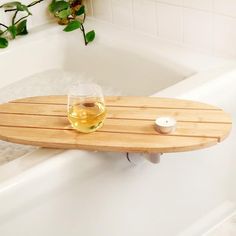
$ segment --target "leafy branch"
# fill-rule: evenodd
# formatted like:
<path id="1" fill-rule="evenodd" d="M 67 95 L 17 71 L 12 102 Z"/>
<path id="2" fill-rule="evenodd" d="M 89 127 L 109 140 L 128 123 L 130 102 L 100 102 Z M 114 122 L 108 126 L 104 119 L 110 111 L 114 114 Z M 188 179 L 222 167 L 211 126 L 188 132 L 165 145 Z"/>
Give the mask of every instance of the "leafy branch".
<path id="1" fill-rule="evenodd" d="M 58 19 L 58 23 L 62 25 L 67 25 L 64 29 L 65 32 L 70 32 L 79 29 L 82 31 L 83 36 L 85 45 L 93 41 L 95 37 L 95 33 L 94 30 L 90 31 L 86 33 L 85 29 L 84 24 L 86 18 L 86 14 L 85 7 L 82 3 L 83 0 L 52 0 L 49 6 L 49 11 Z M 10 2 L 0 5 L 0 8 L 4 8 L 4 12 L 8 13 L 12 13 L 11 23 L 8 25 L 0 22 L 0 48 L 7 48 L 10 39 L 14 39 L 18 36 L 28 34 L 27 25 L 27 18 L 33 14 L 28 9 L 45 0 L 35 0 L 27 5 L 23 4 L 18 1 L 14 1 Z"/>
<path id="2" fill-rule="evenodd" d="M 14 39 L 17 37 L 16 36 L 29 34 L 28 33 L 27 26 L 27 18 L 33 14 L 29 11 L 29 8 L 45 0 L 37 0 L 27 5 L 25 5 L 18 1 L 10 2 L 0 5 L 0 8 L 4 8 L 5 13 L 6 12 L 13 12 L 13 14 L 10 25 L 6 25 L 2 23 L 0 23 L 0 48 L 6 48 L 8 45 L 8 40 L 10 39 Z M 19 12 L 21 12 L 21 16 L 19 17 L 18 18 Z"/>
<path id="3" fill-rule="evenodd" d="M 93 30 L 86 33 L 85 29 L 84 24 L 86 17 L 85 7 L 82 3 L 82 0 L 52 0 L 51 4 L 49 6 L 49 11 L 58 19 L 58 23 L 62 25 L 67 25 L 64 29 L 65 32 L 70 32 L 79 29 L 82 31 L 83 36 L 85 45 L 86 45 L 94 40 L 95 36 L 95 31 Z"/>

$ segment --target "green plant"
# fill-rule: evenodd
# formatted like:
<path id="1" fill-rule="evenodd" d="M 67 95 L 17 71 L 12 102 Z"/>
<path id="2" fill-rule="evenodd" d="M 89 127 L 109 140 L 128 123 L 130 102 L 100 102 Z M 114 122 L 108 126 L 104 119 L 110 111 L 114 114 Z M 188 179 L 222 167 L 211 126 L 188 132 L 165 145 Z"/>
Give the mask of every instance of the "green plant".
<path id="1" fill-rule="evenodd" d="M 95 36 L 95 31 L 93 30 L 86 33 L 84 25 L 85 20 L 86 16 L 85 7 L 83 4 L 82 0 L 52 0 L 51 4 L 49 6 L 49 10 L 57 19 L 59 24 L 67 26 L 64 29 L 65 32 L 70 32 L 79 29 L 82 31 L 85 45 L 86 45 L 94 40 Z"/>
<path id="2" fill-rule="evenodd" d="M 85 20 L 86 16 L 85 7 L 83 4 L 82 0 L 52 0 L 49 6 L 49 11 L 58 19 L 58 23 L 62 25 L 67 25 L 64 29 L 65 33 L 79 29 L 82 31 L 85 45 L 93 41 L 95 37 L 95 33 L 94 30 L 90 31 L 86 33 L 84 25 Z M 0 48 L 7 48 L 10 39 L 14 39 L 18 36 L 28 34 L 27 25 L 27 18 L 33 14 L 28 9 L 39 3 L 45 0 L 36 0 L 30 3 L 31 4 L 26 5 L 18 1 L 14 1 L 5 3 L 0 6 L 0 8 L 4 8 L 4 12 L 8 13 L 9 12 L 13 12 L 10 24 L 8 25 L 0 22 Z"/>
<path id="3" fill-rule="evenodd" d="M 0 22 L 0 48 L 6 48 L 8 45 L 8 40 L 10 39 L 14 39 L 18 36 L 20 35 L 24 35 L 28 34 L 27 25 L 27 18 L 33 14 L 29 11 L 29 8 L 43 1 L 44 0 L 36 0 L 27 5 L 25 5 L 20 2 L 16 1 L 10 2 L 0 5 L 0 8 L 4 8 L 5 13 L 6 12 L 12 12 L 12 18 L 9 26 Z M 20 15 L 19 17 L 19 13 L 21 13 Z"/>

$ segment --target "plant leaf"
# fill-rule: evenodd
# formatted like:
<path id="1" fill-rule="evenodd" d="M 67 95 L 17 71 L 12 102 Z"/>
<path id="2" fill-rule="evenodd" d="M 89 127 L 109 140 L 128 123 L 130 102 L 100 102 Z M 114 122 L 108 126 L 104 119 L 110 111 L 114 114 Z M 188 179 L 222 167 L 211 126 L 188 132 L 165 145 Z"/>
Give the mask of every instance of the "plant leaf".
<path id="1" fill-rule="evenodd" d="M 81 22 L 77 21 L 79 20 L 75 20 L 68 23 L 68 24 L 64 29 L 65 32 L 68 32 L 73 31 L 80 28 L 81 26 Z"/>
<path id="2" fill-rule="evenodd" d="M 2 5 L 0 7 L 9 8 L 17 7 L 17 6 L 21 5 L 21 3 L 17 1 L 12 1 L 14 2 L 9 2 Z"/>
<path id="3" fill-rule="evenodd" d="M 5 38 L 1 38 L 0 36 L 0 48 L 6 48 L 8 46 L 8 42 Z"/>
<path id="4" fill-rule="evenodd" d="M 86 34 L 85 38 L 86 38 L 87 43 L 92 42 L 94 40 L 96 35 L 95 36 L 95 31 L 93 30 L 87 33 Z"/>
<path id="5" fill-rule="evenodd" d="M 53 8 L 56 1 L 57 0 L 51 0 L 53 1 L 49 4 L 48 9 L 52 14 L 53 12 Z"/>
<path id="6" fill-rule="evenodd" d="M 27 20 L 25 20 L 21 21 L 18 25 L 17 23 L 16 30 L 17 31 L 16 35 L 24 35 L 28 34 L 27 27 Z"/>
<path id="7" fill-rule="evenodd" d="M 15 25 L 13 25 L 8 27 L 8 33 L 9 31 L 11 35 L 14 40 L 17 34 L 17 30 Z"/>
<path id="8" fill-rule="evenodd" d="M 60 11 L 58 15 L 58 17 L 62 19 L 66 19 L 67 17 L 71 15 L 71 11 L 69 7 L 68 9 Z"/>
<path id="9" fill-rule="evenodd" d="M 25 11 L 30 15 L 32 15 L 27 6 L 23 4 L 19 4 L 21 5 L 17 5 L 17 10 L 20 11 Z"/>
<path id="10" fill-rule="evenodd" d="M 52 13 L 55 13 L 66 9 L 69 8 L 69 3 L 64 1 L 53 1 L 50 5 L 50 6 L 49 8 Z"/>
<path id="11" fill-rule="evenodd" d="M 21 11 L 25 11 L 30 15 L 32 15 L 30 11 L 29 12 L 28 7 L 20 2 L 16 1 L 12 2 L 6 3 L 0 6 L 1 9 L 1 7 L 8 8 L 16 8 L 16 10 Z"/>
<path id="12" fill-rule="evenodd" d="M 79 16 L 85 13 L 85 7 L 83 4 L 76 13 L 77 16 Z"/>

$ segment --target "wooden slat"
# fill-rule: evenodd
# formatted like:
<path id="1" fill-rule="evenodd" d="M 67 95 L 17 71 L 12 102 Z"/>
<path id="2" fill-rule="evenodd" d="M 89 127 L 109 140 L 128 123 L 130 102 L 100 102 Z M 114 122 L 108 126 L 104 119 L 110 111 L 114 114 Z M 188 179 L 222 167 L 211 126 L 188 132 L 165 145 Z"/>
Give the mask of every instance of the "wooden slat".
<path id="1" fill-rule="evenodd" d="M 173 99 L 168 98 L 146 97 L 140 97 L 142 96 L 137 97 L 133 96 L 134 97 L 121 96 L 123 97 L 117 96 L 109 96 L 111 97 L 106 97 L 106 105 L 109 106 L 135 107 L 145 107 L 166 108 L 170 108 L 189 109 L 212 110 L 221 110 L 221 109 L 211 105 L 203 103 L 186 100 L 180 99 L 175 99 L 173 102 Z M 17 100 L 10 102 L 19 103 L 25 103 L 58 104 L 62 104 L 66 105 L 67 103 L 67 96 L 42 96 L 44 97 L 39 96 L 39 97 L 26 98 Z"/>
<path id="2" fill-rule="evenodd" d="M 33 115 L 24 115 L 26 116 L 11 114 L 0 114 L 0 126 L 17 127 L 25 127 L 51 129 L 68 130 L 72 130 L 69 121 L 64 117 L 44 116 L 40 116 L 36 117 Z M 231 130 L 231 124 L 212 123 L 178 122 L 176 131 L 168 135 L 175 136 L 198 137 L 202 137 L 217 138 L 220 142 L 227 136 L 226 130 Z M 96 132 L 109 132 L 141 134 L 160 135 L 155 129 L 154 125 L 154 121 L 132 120 L 106 119 L 103 127 Z"/>
<path id="3" fill-rule="evenodd" d="M 145 152 L 149 153 L 164 152 L 164 153 L 171 152 L 177 152 L 195 150 L 207 147 L 217 143 L 217 139 L 213 138 L 185 137 L 151 135 L 147 135 L 131 134 L 112 133 L 108 133 L 96 132 L 88 134 L 82 134 L 72 130 L 55 130 L 45 129 L 45 130 L 33 128 L 17 128 L 1 127 L 0 138 L 3 140 L 27 145 L 32 144 L 38 146 L 50 148 L 75 149 L 79 148 L 79 149 L 103 151 L 130 152 Z"/>
<path id="4" fill-rule="evenodd" d="M 169 109 L 149 108 L 145 107 L 139 108 L 130 107 L 132 108 L 124 107 L 107 107 L 108 112 L 107 116 L 108 118 L 125 119 L 134 119 L 153 120 L 160 116 L 173 116 L 176 120 L 180 121 L 195 122 L 208 122 L 227 123 L 231 123 L 231 119 L 230 116 L 220 110 L 205 110 L 201 111 L 197 110 L 187 110 Z M 66 105 L 58 105 L 36 104 L 9 103 L 7 104 L 0 105 L 0 113 L 19 114 L 43 115 L 62 116 L 66 116 Z"/>
<path id="5" fill-rule="evenodd" d="M 231 120 L 230 116 L 218 108 L 210 105 L 184 100 L 169 99 L 163 98 L 133 97 L 109 97 L 106 99 L 108 106 L 108 111 L 107 118 L 103 127 L 95 133 L 88 134 L 84 134 L 74 131 L 71 127 L 67 119 L 66 96 L 40 97 L 28 98 L 14 101 L 10 103 L 0 105 L 0 138 L 7 141 L 31 145 L 56 148 L 77 148 L 90 150 L 132 152 L 168 152 L 187 151 L 199 149 L 213 145 L 227 137 L 231 128 Z M 154 120 L 160 116 L 172 116 L 177 119 L 177 128 L 175 132 L 167 135 L 159 134 L 154 128 Z"/>
<path id="6" fill-rule="evenodd" d="M 108 110 L 108 118 L 135 119 L 154 120 L 158 117 L 163 116 L 170 116 L 174 117 L 177 121 L 196 122 L 209 122 L 226 123 L 230 123 L 231 121 L 231 117 L 219 110 L 203 110 L 205 111 L 193 110 L 166 109 L 150 108 L 133 108 L 109 107 Z"/>
<path id="7" fill-rule="evenodd" d="M 67 106 L 65 105 L 61 105 L 55 106 L 55 105 L 35 104 L 24 104 L 18 103 L 20 104 L 11 103 L 8 103 L 0 105 L 0 113 L 15 114 L 25 114 L 36 115 L 55 116 L 60 116 L 65 117 L 67 112 Z"/>

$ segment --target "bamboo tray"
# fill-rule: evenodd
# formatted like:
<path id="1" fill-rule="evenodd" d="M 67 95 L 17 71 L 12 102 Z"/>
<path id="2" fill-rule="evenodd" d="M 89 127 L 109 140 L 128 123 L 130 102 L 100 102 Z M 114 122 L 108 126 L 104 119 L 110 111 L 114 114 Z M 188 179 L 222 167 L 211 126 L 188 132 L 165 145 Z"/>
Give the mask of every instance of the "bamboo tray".
<path id="1" fill-rule="evenodd" d="M 232 123 L 230 116 L 221 109 L 210 105 L 192 101 L 185 100 L 149 97 L 106 97 L 106 104 L 108 113 L 103 127 L 94 133 L 86 134 L 80 133 L 72 129 L 67 118 L 67 96 L 44 96 L 42 97 L 34 97 L 16 100 L 0 105 L 0 139 L 10 142 L 51 148 L 72 149 L 78 149 L 98 151 L 133 152 L 158 153 L 180 152 L 200 149 L 214 145 L 226 138 L 230 131 Z M 173 116 L 177 121 L 177 128 L 175 132 L 166 135 L 158 133 L 154 127 L 154 121 L 159 116 Z"/>

